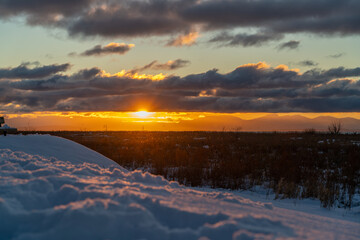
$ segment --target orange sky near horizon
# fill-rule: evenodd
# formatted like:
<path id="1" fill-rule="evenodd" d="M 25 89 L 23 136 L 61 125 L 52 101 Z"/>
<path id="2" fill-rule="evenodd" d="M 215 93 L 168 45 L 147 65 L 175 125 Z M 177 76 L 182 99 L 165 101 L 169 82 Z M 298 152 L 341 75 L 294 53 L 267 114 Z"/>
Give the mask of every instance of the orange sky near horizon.
<path id="1" fill-rule="evenodd" d="M 333 1 L 337 4 L 320 4 L 316 1 L 261 0 L 257 1 L 231 0 L 227 1 L 211 0 L 195 1 L 155 0 L 137 1 L 79 0 L 70 10 L 68 1 L 0 1 L 0 33 L 7 33 L 0 36 L 0 114 L 5 116 L 7 125 L 23 130 L 144 130 L 179 131 L 205 130 L 216 131 L 224 129 L 269 130 L 287 130 L 311 128 L 325 129 L 332 119 L 323 117 L 343 118 L 344 125 L 351 130 L 360 128 L 360 48 L 356 47 L 360 39 L 360 26 L 358 22 L 358 1 Z"/>
<path id="2" fill-rule="evenodd" d="M 309 119 L 313 119 L 324 116 L 338 118 L 347 118 L 360 119 L 360 113 L 357 112 L 353 113 L 265 113 L 261 112 L 257 113 L 221 113 L 199 112 L 149 112 L 142 109 L 137 112 L 38 112 L 22 114 L 10 114 L 0 113 L 1 115 L 5 116 L 6 123 L 13 127 L 17 127 L 20 130 L 26 130 L 49 131 L 55 130 L 88 131 L 102 131 L 106 130 L 113 131 L 134 131 L 143 130 L 166 131 L 220 131 L 224 129 L 233 129 L 241 127 L 237 125 L 236 120 L 256 120 L 263 117 L 277 119 L 288 116 L 301 116 Z M 268 130 L 278 130 L 276 129 L 271 129 L 271 126 L 264 126 L 264 128 L 268 127 Z"/>

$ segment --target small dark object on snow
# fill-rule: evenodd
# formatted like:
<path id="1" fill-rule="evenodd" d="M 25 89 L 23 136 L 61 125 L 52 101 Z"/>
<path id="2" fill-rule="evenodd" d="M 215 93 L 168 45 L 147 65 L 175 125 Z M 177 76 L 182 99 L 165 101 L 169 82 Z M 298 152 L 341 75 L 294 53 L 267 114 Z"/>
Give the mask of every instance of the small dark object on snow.
<path id="1" fill-rule="evenodd" d="M 1 126 L 1 125 L 5 123 L 4 117 L 0 117 L 0 128 Z"/>
<path id="2" fill-rule="evenodd" d="M 9 127 L 6 123 L 5 125 L 5 121 L 4 117 L 0 117 L 0 136 L 2 133 L 5 137 L 8 133 L 11 134 L 15 134 L 17 133 L 17 129 L 15 128 Z M 1 125 L 4 124 L 3 126 Z"/>

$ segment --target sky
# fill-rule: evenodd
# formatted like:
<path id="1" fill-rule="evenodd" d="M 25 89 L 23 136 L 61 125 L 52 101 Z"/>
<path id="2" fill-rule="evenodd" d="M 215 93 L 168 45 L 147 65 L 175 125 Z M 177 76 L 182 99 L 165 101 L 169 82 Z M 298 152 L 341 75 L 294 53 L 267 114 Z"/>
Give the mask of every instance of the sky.
<path id="1" fill-rule="evenodd" d="M 115 115 L 118 122 L 127 121 L 140 122 L 154 115 L 159 116 L 156 120 L 166 119 L 176 121 L 181 117 L 185 120 L 225 114 L 243 118 L 261 116 L 267 113 L 311 115 L 315 114 L 359 118 L 360 106 L 360 65 L 360 47 L 360 2 L 355 0 L 180 0 L 61 0 L 0 0 L 0 113 L 6 116 L 10 123 L 12 118 L 21 127 L 27 126 L 31 119 L 51 117 L 51 126 L 55 128 L 65 118 L 78 117 L 82 120 L 73 124 L 72 128 L 79 128 L 86 125 L 87 116 L 111 118 Z M 133 114 L 140 111 L 153 112 L 149 115 Z"/>

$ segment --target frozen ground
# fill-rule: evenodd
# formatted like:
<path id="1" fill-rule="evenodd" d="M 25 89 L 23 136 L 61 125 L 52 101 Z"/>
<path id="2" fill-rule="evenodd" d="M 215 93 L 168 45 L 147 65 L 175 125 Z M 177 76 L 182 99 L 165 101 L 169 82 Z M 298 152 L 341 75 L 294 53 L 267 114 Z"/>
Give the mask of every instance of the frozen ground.
<path id="1" fill-rule="evenodd" d="M 161 177 L 137 171 L 131 172 L 125 170 L 109 159 L 87 148 L 71 141 L 46 135 L 10 136 L 0 138 L 0 239 L 156 239 L 321 239 L 360 239 L 360 215 L 358 211 L 330 210 L 320 209 L 318 201 L 313 200 L 297 201 L 295 205 L 293 200 L 276 201 L 267 199 L 265 195 L 248 192 L 231 192 L 220 190 L 188 188 L 166 180 Z"/>

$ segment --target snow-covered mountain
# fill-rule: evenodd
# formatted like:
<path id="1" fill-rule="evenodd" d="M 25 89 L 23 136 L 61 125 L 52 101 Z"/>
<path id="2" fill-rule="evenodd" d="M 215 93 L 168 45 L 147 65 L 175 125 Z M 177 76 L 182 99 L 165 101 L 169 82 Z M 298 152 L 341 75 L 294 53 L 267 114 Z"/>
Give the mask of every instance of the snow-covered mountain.
<path id="1" fill-rule="evenodd" d="M 287 200 L 278 201 L 266 200 L 266 195 L 221 190 L 190 188 L 182 186 L 175 182 L 169 182 L 162 177 L 138 171 L 131 172 L 124 169 L 111 160 L 81 145 L 61 138 L 45 135 L 12 136 L 0 137 L 0 239 L 37 239 L 154 239 L 310 239 L 360 239 L 360 213 L 353 210 L 351 213 L 341 209 L 328 210 L 320 208 L 318 201 L 312 200 L 297 201 Z"/>

